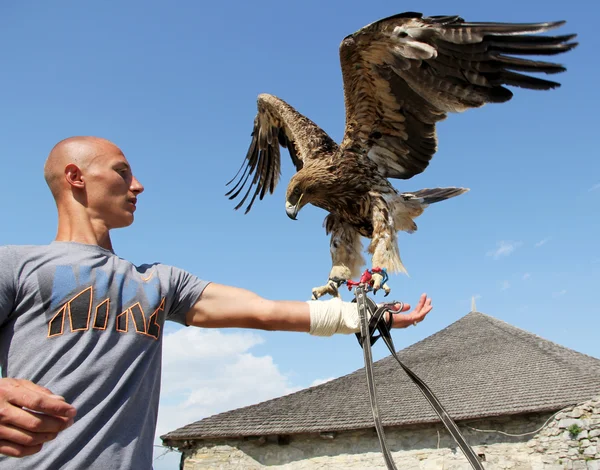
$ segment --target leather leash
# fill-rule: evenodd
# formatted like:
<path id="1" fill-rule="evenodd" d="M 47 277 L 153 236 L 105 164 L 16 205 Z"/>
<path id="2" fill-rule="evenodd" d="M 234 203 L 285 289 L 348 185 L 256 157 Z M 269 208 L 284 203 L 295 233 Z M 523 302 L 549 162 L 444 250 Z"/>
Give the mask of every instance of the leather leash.
<path id="1" fill-rule="evenodd" d="M 435 411 L 471 465 L 476 470 L 485 470 L 479 458 L 467 442 L 457 426 L 433 392 L 419 377 L 404 364 L 400 360 L 396 354 L 390 331 L 393 323 L 393 316 L 390 314 L 388 323 L 383 316 L 389 311 L 394 302 L 378 307 L 372 299 L 368 298 L 364 282 L 355 286 L 355 299 L 357 304 L 360 321 L 360 333 L 356 333 L 357 338 L 363 350 L 367 382 L 372 411 L 380 445 L 388 470 L 397 470 L 385 440 L 385 436 L 377 401 L 376 387 L 373 374 L 373 362 L 371 346 L 381 337 L 391 353 L 401 367 L 416 385 Z M 380 332 L 380 336 L 373 336 L 376 330 Z"/>

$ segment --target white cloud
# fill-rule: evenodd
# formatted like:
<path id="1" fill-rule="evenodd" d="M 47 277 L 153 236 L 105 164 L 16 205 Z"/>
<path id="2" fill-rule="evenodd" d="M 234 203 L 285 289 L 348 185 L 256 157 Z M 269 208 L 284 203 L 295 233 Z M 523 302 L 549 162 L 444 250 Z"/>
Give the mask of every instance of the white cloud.
<path id="1" fill-rule="evenodd" d="M 564 289 L 553 293 L 552 296 L 553 297 L 555 298 L 563 296 L 568 292 L 566 291 L 568 290 Z"/>
<path id="2" fill-rule="evenodd" d="M 506 280 L 504 280 L 501 285 L 501 290 L 506 290 L 510 288 L 510 282 Z"/>
<path id="3" fill-rule="evenodd" d="M 547 237 L 543 239 L 536 243 L 535 244 L 534 246 L 537 248 L 538 247 L 540 247 L 546 244 L 550 239 L 550 237 Z"/>
<path id="4" fill-rule="evenodd" d="M 589 189 L 590 192 L 593 191 L 600 189 L 600 183 L 598 183 L 594 185 Z"/>
<path id="5" fill-rule="evenodd" d="M 498 259 L 501 257 L 510 255 L 514 250 L 522 245 L 522 242 L 518 241 L 514 242 L 510 241 L 504 241 L 504 240 L 497 243 L 497 248 L 488 252 L 486 256 L 490 256 L 494 259 Z"/>
<path id="6" fill-rule="evenodd" d="M 218 330 L 207 330 L 195 328 L 184 328 L 164 336 L 162 385 L 156 436 L 156 445 L 161 443 L 159 436 L 183 426 L 217 413 L 257 403 L 297 391 L 302 387 L 294 387 L 288 378 L 279 369 L 270 356 L 258 356 L 248 352 L 251 348 L 264 342 L 263 338 L 254 332 L 232 333 L 223 333 Z"/>
<path id="7" fill-rule="evenodd" d="M 315 379 L 310 385 L 311 387 L 320 385 L 330 381 L 334 379 L 336 377 L 328 377 L 330 378 L 320 379 Z"/>
<path id="8" fill-rule="evenodd" d="M 523 280 L 527 280 L 531 278 L 531 274 L 529 273 L 524 273 L 522 277 Z"/>

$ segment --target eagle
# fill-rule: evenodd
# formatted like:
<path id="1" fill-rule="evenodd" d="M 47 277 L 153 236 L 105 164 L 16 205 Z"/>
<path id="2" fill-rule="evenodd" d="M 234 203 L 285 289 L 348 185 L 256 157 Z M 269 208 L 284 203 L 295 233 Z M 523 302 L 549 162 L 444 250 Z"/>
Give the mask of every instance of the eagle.
<path id="1" fill-rule="evenodd" d="M 238 172 L 226 185 L 236 184 L 225 194 L 232 200 L 244 193 L 235 209 L 242 207 L 250 197 L 245 213 L 249 212 L 258 196 L 261 201 L 267 193 L 273 194 L 281 175 L 281 148 L 287 149 L 296 171 L 289 181 L 285 197 L 285 211 L 294 221 L 302 207 L 310 204 L 327 211 L 324 227 L 330 237 L 331 269 L 326 283 L 311 290 L 315 300 L 327 294 L 340 298 L 340 286 L 359 274 L 364 264 L 362 238 L 370 239 L 367 250 L 371 257 L 374 293 L 381 289 L 388 295 L 387 273 L 407 273 L 398 247 L 398 231 L 413 233 L 418 229 L 415 220 L 431 204 L 464 194 L 469 188 L 449 187 L 400 192 L 389 180 L 407 180 L 425 171 L 437 150 L 436 124 L 452 113 L 459 113 L 491 103 L 505 103 L 514 96 L 507 86 L 536 90 L 549 90 L 561 86 L 557 82 L 533 76 L 528 73 L 556 74 L 567 70 L 564 66 L 553 62 L 533 60 L 532 55 L 549 56 L 567 52 L 579 44 L 572 41 L 576 34 L 553 36 L 539 34 L 562 26 L 566 21 L 534 23 L 468 22 L 459 16 L 426 16 L 417 12 L 405 12 L 373 22 L 344 38 L 339 47 L 345 107 L 345 127 L 342 142 L 338 144 L 316 124 L 282 99 L 270 94 L 259 94 L 249 149 Z"/>

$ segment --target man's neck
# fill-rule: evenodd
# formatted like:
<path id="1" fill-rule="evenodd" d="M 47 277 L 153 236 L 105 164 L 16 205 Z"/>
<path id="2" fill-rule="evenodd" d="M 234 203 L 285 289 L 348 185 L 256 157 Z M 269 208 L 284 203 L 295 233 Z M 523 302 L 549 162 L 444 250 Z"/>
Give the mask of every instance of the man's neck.
<path id="1" fill-rule="evenodd" d="M 69 211 L 59 211 L 57 235 L 55 241 L 68 241 L 99 246 L 108 250 L 113 251 L 109 230 L 104 224 L 92 220 L 85 214 L 77 213 L 73 213 Z"/>

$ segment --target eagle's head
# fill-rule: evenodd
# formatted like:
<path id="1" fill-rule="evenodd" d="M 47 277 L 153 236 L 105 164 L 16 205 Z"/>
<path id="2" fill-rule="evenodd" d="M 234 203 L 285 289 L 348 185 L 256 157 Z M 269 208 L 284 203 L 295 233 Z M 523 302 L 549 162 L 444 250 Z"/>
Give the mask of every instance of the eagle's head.
<path id="1" fill-rule="evenodd" d="M 305 174 L 301 170 L 292 177 L 287 188 L 286 197 L 286 213 L 292 220 L 296 220 L 298 212 L 308 203 L 312 202 L 311 193 L 312 195 L 310 176 Z"/>

